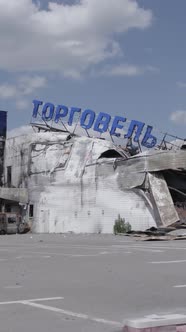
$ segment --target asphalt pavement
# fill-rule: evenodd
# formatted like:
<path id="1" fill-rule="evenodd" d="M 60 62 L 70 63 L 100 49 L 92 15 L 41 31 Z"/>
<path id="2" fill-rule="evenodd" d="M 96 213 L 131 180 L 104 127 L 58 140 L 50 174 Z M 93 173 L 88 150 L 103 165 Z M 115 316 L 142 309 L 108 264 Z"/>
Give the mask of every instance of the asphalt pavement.
<path id="1" fill-rule="evenodd" d="M 0 236 L 0 332 L 7 332 L 52 332 L 64 331 L 69 332 L 115 332 L 121 331 L 126 319 L 135 318 L 145 315 L 180 313 L 186 313 L 185 307 L 186 291 L 186 241 L 152 242 L 143 242 L 123 236 L 97 235 L 32 234 Z"/>

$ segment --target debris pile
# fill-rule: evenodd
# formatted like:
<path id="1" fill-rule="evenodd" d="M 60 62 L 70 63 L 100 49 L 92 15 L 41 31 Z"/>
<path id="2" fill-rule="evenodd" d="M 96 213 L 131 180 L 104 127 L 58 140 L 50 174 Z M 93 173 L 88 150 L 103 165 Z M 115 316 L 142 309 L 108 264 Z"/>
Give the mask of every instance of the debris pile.
<path id="1" fill-rule="evenodd" d="M 127 234 L 129 236 L 134 237 L 138 240 L 143 241 L 161 241 L 180 240 L 186 240 L 186 223 L 185 223 L 178 222 L 173 225 L 168 227 L 164 227 L 158 228 L 152 227 L 143 232 L 141 231 L 132 231 Z"/>

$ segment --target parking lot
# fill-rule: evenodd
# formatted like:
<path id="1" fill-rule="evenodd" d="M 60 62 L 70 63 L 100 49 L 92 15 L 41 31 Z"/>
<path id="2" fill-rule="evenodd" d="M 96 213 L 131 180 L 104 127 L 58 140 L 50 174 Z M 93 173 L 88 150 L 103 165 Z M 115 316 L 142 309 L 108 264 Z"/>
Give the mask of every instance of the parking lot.
<path id="1" fill-rule="evenodd" d="M 125 319 L 141 316 L 145 314 L 180 313 L 185 313 L 186 283 L 186 241 L 156 242 L 143 242 L 121 236 L 93 235 L 43 235 L 27 234 L 23 235 L 0 236 L 0 310 L 1 332 L 8 332 L 59 331 L 71 332 L 76 331 L 86 332 L 121 331 Z"/>

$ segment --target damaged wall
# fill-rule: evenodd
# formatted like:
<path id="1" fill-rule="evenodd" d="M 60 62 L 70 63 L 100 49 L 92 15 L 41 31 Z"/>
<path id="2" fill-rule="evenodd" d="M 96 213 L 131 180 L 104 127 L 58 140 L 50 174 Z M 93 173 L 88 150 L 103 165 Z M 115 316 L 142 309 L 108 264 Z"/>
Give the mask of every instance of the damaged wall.
<path id="1" fill-rule="evenodd" d="M 34 204 L 33 232 L 60 232 L 113 233 L 113 224 L 119 213 L 130 224 L 134 230 L 144 230 L 156 225 L 156 217 L 158 209 L 157 197 L 152 194 L 152 183 L 147 176 L 148 172 L 159 171 L 167 167 L 165 161 L 158 162 L 160 156 L 144 154 L 128 158 L 126 153 L 116 147 L 110 142 L 102 140 L 84 137 L 76 137 L 70 138 L 68 134 L 48 132 L 44 133 L 35 133 L 10 139 L 6 142 L 5 165 L 5 187 L 7 183 L 7 167 L 11 166 L 12 174 L 11 188 L 23 188 L 27 190 L 29 204 Z M 184 155 L 178 155 L 174 158 L 167 154 L 168 160 L 174 162 L 176 168 L 185 163 L 186 152 Z M 160 225 L 166 224 L 167 220 L 160 215 Z M 156 186 L 156 195 L 162 189 Z M 176 213 L 171 220 L 177 221 Z M 168 200 L 172 205 L 171 195 Z"/>

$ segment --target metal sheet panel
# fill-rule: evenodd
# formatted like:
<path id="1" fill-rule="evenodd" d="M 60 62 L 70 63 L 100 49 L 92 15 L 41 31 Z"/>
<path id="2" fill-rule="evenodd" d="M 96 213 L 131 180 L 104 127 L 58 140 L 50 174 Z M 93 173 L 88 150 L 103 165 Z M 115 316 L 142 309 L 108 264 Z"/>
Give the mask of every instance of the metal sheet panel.
<path id="1" fill-rule="evenodd" d="M 166 182 L 162 174 L 160 173 L 152 173 L 154 174 L 148 173 L 149 178 L 150 188 L 151 194 L 153 198 L 154 204 L 156 208 L 158 216 L 156 217 L 157 226 L 168 226 L 173 224 L 179 220 L 179 217 L 174 206 L 174 204 Z"/>
<path id="2" fill-rule="evenodd" d="M 123 167 L 119 167 L 114 170 L 114 166 L 113 163 L 105 163 L 101 164 L 98 164 L 97 167 L 96 172 L 97 170 L 97 176 L 102 178 L 103 179 L 108 178 L 114 174 L 116 175 L 116 179 L 118 186 L 121 190 L 128 189 L 136 188 L 137 187 L 141 187 L 145 181 L 146 175 L 145 173 L 140 173 L 134 172 L 130 173 L 128 172 L 128 168 L 124 166 Z"/>
<path id="3" fill-rule="evenodd" d="M 122 168 L 125 173 L 128 168 L 127 173 L 131 174 L 135 172 L 153 172 L 160 171 L 168 169 L 177 170 L 186 170 L 186 151 L 182 150 L 179 150 L 175 151 L 163 151 L 157 152 L 157 151 L 152 154 L 148 154 L 138 155 L 125 160 L 115 162 L 117 167 L 126 166 Z"/>

